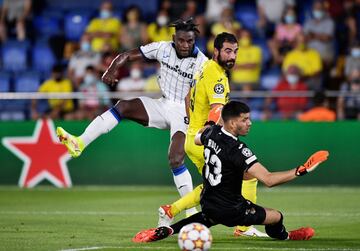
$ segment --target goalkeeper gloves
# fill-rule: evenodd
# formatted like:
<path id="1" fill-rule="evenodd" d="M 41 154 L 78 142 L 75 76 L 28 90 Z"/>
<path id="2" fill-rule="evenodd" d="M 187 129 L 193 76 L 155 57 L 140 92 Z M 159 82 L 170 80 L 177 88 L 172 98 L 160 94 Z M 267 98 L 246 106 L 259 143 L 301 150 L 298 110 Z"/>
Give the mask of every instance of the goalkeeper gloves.
<path id="1" fill-rule="evenodd" d="M 328 159 L 329 153 L 328 151 L 317 151 L 317 152 L 310 156 L 310 158 L 302 165 L 298 167 L 297 166 L 296 173 L 295 171 L 296 176 L 301 176 L 306 174 L 309 172 L 313 171 L 318 165 Z"/>

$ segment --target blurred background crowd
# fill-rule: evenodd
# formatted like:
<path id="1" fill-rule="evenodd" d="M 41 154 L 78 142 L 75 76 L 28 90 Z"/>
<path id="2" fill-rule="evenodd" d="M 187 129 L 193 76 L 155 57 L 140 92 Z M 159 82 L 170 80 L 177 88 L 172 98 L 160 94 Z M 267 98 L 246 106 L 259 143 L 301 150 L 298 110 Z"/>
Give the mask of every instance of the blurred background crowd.
<path id="1" fill-rule="evenodd" d="M 349 119 L 360 120 L 360 0 L 195 0 L 115 0 L 111 1 L 91 0 L 1 0 L 0 29 L 0 92 L 58 92 L 65 93 L 80 92 L 87 98 L 67 99 L 0 100 L 0 120 L 14 120 L 35 119 L 45 116 L 55 119 L 91 119 L 111 106 L 114 100 L 109 93 L 119 92 L 124 93 L 139 92 L 158 93 L 157 78 L 158 64 L 148 62 L 135 62 L 121 69 L 118 73 L 119 82 L 117 86 L 110 87 L 101 82 L 101 76 L 117 54 L 150 42 L 172 40 L 173 29 L 166 26 L 176 19 L 194 17 L 200 31 L 196 43 L 199 49 L 211 57 L 213 50 L 213 38 L 219 33 L 224 31 L 236 34 L 240 43 L 236 64 L 230 74 L 232 97 L 240 97 L 250 104 L 254 120 L 293 120 L 310 121 L 314 120 L 329 121 Z M 276 91 L 291 94 L 274 97 L 267 95 Z M 336 95 L 326 95 L 330 91 Z"/>

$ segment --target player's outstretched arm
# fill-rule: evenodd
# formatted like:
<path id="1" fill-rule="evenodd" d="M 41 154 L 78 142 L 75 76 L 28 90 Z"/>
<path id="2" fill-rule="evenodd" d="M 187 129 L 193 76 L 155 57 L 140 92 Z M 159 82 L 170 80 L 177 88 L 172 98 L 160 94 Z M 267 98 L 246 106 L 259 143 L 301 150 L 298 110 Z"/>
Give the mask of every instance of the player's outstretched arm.
<path id="1" fill-rule="evenodd" d="M 117 80 L 117 73 L 118 69 L 124 65 L 125 63 L 137 60 L 142 58 L 142 55 L 139 48 L 137 48 L 117 55 L 113 60 L 108 68 L 105 72 L 102 77 L 102 81 L 108 85 L 112 85 L 116 84 L 119 80 L 118 78 Z"/>
<path id="2" fill-rule="evenodd" d="M 248 173 L 256 178 L 266 185 L 266 186 L 271 187 L 284 183 L 288 182 L 294 179 L 298 176 L 301 176 L 307 173 L 312 171 L 321 163 L 328 159 L 329 151 L 318 151 L 311 156 L 304 164 L 296 168 L 291 169 L 286 171 L 274 172 L 270 172 L 259 162 L 254 164 L 248 171 Z"/>

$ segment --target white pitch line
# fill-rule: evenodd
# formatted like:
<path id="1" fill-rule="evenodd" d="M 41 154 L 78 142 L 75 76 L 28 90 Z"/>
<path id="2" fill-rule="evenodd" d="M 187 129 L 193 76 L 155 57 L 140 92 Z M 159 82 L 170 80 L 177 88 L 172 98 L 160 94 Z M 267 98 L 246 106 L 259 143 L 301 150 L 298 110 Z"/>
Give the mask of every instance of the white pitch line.
<path id="1" fill-rule="evenodd" d="M 277 248 L 263 247 L 240 247 L 242 248 L 236 247 L 227 247 L 225 250 L 255 250 L 253 249 L 260 250 L 266 250 L 287 251 L 359 251 L 360 249 L 344 248 L 283 248 L 275 247 Z M 69 249 L 59 250 L 62 251 L 84 251 L 89 250 L 110 249 L 120 249 L 118 250 L 131 249 L 137 248 L 140 250 L 144 250 L 142 249 L 149 250 L 147 249 L 154 250 L 166 250 L 170 247 L 158 246 L 147 246 L 149 247 L 141 246 L 137 247 L 131 246 L 107 246 L 99 247 L 95 246 L 93 247 L 83 247 L 79 248 Z M 225 248 L 220 248 L 214 247 L 210 249 L 213 250 L 224 250 L 224 249 Z"/>
<path id="2" fill-rule="evenodd" d="M 96 211 L 0 211 L 0 215 L 90 215 L 99 216 L 103 215 L 114 216 L 121 215 L 119 216 L 134 215 L 157 215 L 153 212 L 144 212 L 122 211 L 106 211 L 102 212 Z M 292 216 L 299 217 L 303 216 L 310 217 L 312 216 L 317 217 L 360 217 L 360 212 L 353 213 L 321 212 L 323 213 L 313 212 L 287 212 L 289 213 L 284 212 L 284 216 Z"/>

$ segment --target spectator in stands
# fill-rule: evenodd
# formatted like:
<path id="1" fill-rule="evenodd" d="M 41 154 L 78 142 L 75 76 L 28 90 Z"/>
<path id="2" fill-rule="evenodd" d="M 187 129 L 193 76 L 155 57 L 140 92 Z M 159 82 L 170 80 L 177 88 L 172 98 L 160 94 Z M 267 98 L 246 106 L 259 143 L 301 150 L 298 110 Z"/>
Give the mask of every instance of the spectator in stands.
<path id="1" fill-rule="evenodd" d="M 309 89 L 314 90 L 321 90 L 321 79 L 322 63 L 320 55 L 316 50 L 308 47 L 307 44 L 306 38 L 303 33 L 299 33 L 296 39 L 296 48 L 285 55 L 282 67 L 284 73 L 290 65 L 296 65 L 301 71 L 305 81 Z"/>
<path id="2" fill-rule="evenodd" d="M 73 84 L 76 90 L 84 79 L 85 72 L 88 65 L 92 65 L 98 67 L 100 63 L 101 58 L 100 54 L 91 50 L 91 39 L 89 34 L 85 33 L 82 37 L 80 43 L 80 50 L 77 51 L 71 56 L 68 67 L 68 75 Z"/>
<path id="3" fill-rule="evenodd" d="M 141 21 L 141 12 L 138 6 L 132 5 L 125 12 L 123 21 L 121 40 L 121 49 L 124 51 L 139 47 L 139 46 L 148 42 L 148 37 L 146 24 Z"/>
<path id="4" fill-rule="evenodd" d="M 269 38 L 273 36 L 274 29 L 275 25 L 281 22 L 281 19 L 286 6 L 295 6 L 295 1 L 293 0 L 274 0 L 270 1 L 266 0 L 257 0 L 257 6 L 259 18 L 257 25 L 260 37 L 264 37 Z"/>
<path id="5" fill-rule="evenodd" d="M 86 98 L 79 101 L 79 108 L 77 114 L 77 119 L 86 119 L 90 120 L 94 119 L 97 115 L 102 113 L 109 108 L 111 104 L 108 96 L 105 92 L 109 92 L 107 85 L 100 81 L 98 72 L 97 72 L 96 68 L 90 65 L 91 66 L 86 67 L 86 71 L 85 75 L 84 80 L 79 89 L 79 91 L 83 93 Z"/>
<path id="6" fill-rule="evenodd" d="M 221 17 L 219 22 L 215 22 L 211 27 L 211 37 L 208 41 L 207 45 L 207 49 L 210 54 L 212 54 L 214 50 L 213 43 L 214 45 L 214 40 L 217 34 L 219 34 L 223 32 L 225 32 L 233 34 L 237 36 L 240 32 L 242 27 L 241 28 L 241 24 L 237 21 L 235 19 L 234 15 L 233 10 L 229 8 L 224 8 L 221 14 Z"/>
<path id="7" fill-rule="evenodd" d="M 69 79 L 64 78 L 63 69 L 62 65 L 55 65 L 52 70 L 52 74 L 50 79 L 46 80 L 39 88 L 39 92 L 49 93 L 53 92 L 58 93 L 71 93 L 73 90 L 71 82 Z M 68 119 L 72 118 L 72 114 L 74 107 L 73 101 L 70 99 L 48 99 L 49 107 L 49 111 L 45 114 L 52 119 Z M 33 99 L 32 104 L 31 115 L 33 119 L 38 119 L 40 115 L 38 113 L 36 109 L 37 105 L 37 101 Z"/>
<path id="8" fill-rule="evenodd" d="M 208 23 L 211 24 L 215 22 L 219 22 L 221 18 L 221 15 L 224 9 L 234 9 L 235 0 L 207 0 L 206 5 L 205 16 Z"/>
<path id="9" fill-rule="evenodd" d="M 159 92 L 161 91 L 159 85 L 158 81 L 158 77 L 160 73 L 160 67 L 158 67 L 157 70 L 157 72 L 151 75 L 146 79 L 146 83 L 144 89 L 145 92 L 151 92 L 149 93 Z"/>
<path id="10" fill-rule="evenodd" d="M 169 19 L 168 13 L 164 10 L 160 10 L 157 15 L 156 22 L 150 23 L 148 26 L 147 30 L 148 36 L 151 42 L 167 41 L 171 41 L 172 39 L 172 35 L 173 35 L 175 31 L 173 27 L 168 27 Z"/>
<path id="11" fill-rule="evenodd" d="M 126 78 L 121 79 L 118 84 L 117 86 L 117 90 L 120 91 L 143 91 L 145 87 L 146 83 L 146 81 L 142 76 L 142 66 L 140 62 L 134 62 L 131 64 L 130 71 L 130 76 Z"/>
<path id="12" fill-rule="evenodd" d="M 353 119 L 360 120 L 360 99 L 359 95 L 349 96 L 349 94 L 358 93 L 360 92 L 360 73 L 359 69 L 352 71 L 348 77 L 348 81 L 342 84 L 340 88 L 342 95 L 338 97 L 337 104 L 337 115 L 339 120 L 348 119 Z"/>
<path id="13" fill-rule="evenodd" d="M 316 92 L 316 93 L 313 99 L 313 107 L 307 111 L 298 115 L 298 119 L 299 121 L 308 122 L 312 122 L 310 121 L 317 122 L 325 121 L 329 122 L 337 120 L 336 119 L 336 114 L 333 110 L 329 109 L 329 103 L 326 97 L 323 92 Z"/>
<path id="14" fill-rule="evenodd" d="M 297 23 L 297 18 L 295 10 L 293 7 L 288 6 L 285 10 L 282 17 L 282 22 L 276 25 L 275 33 L 272 39 L 268 41 L 268 45 L 270 49 L 273 59 L 274 63 L 281 64 L 286 53 L 290 51 L 295 48 L 296 42 L 296 38 L 299 33 L 301 33 L 302 28 L 300 24 Z"/>
<path id="15" fill-rule="evenodd" d="M 231 79 L 232 83 L 231 88 L 234 90 L 250 90 L 257 89 L 259 82 L 260 74 L 261 70 L 262 56 L 261 48 L 257 46 L 252 44 L 251 33 L 247 30 L 243 29 L 240 33 L 239 40 L 239 49 L 238 49 L 236 62 L 231 74 Z"/>
<path id="16" fill-rule="evenodd" d="M 285 119 L 294 119 L 298 113 L 302 112 L 306 107 L 308 103 L 308 99 L 305 97 L 288 97 L 280 97 L 274 98 L 278 112 L 279 112 L 280 118 Z M 301 72 L 300 68 L 295 65 L 291 65 L 286 70 L 284 78 L 281 79 L 277 85 L 272 91 L 279 92 L 285 91 L 296 92 L 307 91 L 308 89 L 305 83 L 301 79 Z M 272 102 L 273 98 L 268 98 L 265 103 L 265 107 L 267 113 L 271 112 L 268 110 Z"/>
<path id="17" fill-rule="evenodd" d="M 351 48 L 350 53 L 346 58 L 345 67 L 345 74 L 346 76 L 350 76 L 351 72 L 352 72 L 355 70 L 360 70 L 360 43 L 355 41 Z"/>
<path id="18" fill-rule="evenodd" d="M 31 12 L 31 8 L 32 4 L 31 0 L 4 0 L 1 10 L 0 19 L 0 39 L 2 42 L 6 41 L 9 33 L 14 26 L 16 31 L 17 40 L 24 41 L 27 35 L 26 32 L 26 28 Z"/>
<path id="19" fill-rule="evenodd" d="M 324 4 L 323 0 L 315 0 L 313 4 L 312 15 L 314 17 L 306 21 L 304 27 L 304 31 L 307 37 L 308 41 L 308 46 L 318 51 L 325 65 L 328 66 L 333 62 L 334 56 L 334 52 L 333 41 L 335 29 L 334 22 L 328 14 Z"/>
<path id="20" fill-rule="evenodd" d="M 92 50 L 96 52 L 100 52 L 103 48 L 106 43 L 110 44 L 112 49 L 116 51 L 119 47 L 119 44 L 121 32 L 121 24 L 119 20 L 115 16 L 114 18 L 112 13 L 113 7 L 112 3 L 109 1 L 105 1 L 101 5 L 99 15 L 99 17 L 92 19 L 90 23 L 86 29 L 86 33 L 90 34 L 92 40 L 91 44 L 92 46 Z"/>

